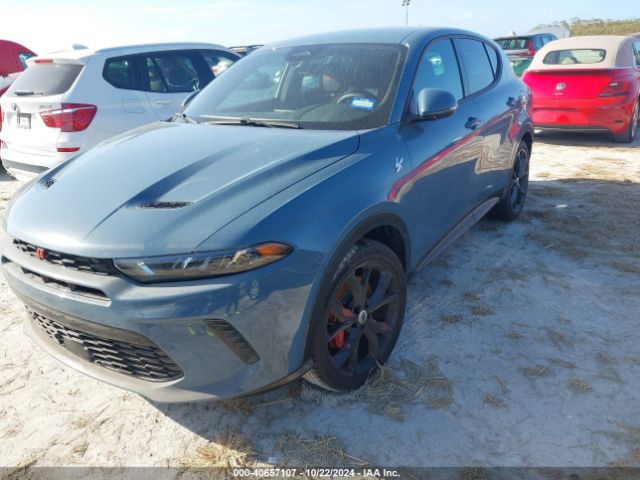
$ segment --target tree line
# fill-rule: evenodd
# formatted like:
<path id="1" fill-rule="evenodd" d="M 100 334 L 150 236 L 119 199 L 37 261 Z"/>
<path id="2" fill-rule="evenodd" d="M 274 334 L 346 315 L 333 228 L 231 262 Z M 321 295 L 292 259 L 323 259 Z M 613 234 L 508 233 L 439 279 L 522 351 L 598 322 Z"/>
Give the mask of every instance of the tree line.
<path id="1" fill-rule="evenodd" d="M 535 28 L 554 27 L 565 27 L 570 31 L 572 36 L 595 35 L 626 35 L 634 33 L 640 33 L 640 18 L 622 20 L 602 19 L 595 18 L 593 19 L 583 19 L 575 17 L 570 20 L 557 21 L 550 24 L 539 25 Z"/>

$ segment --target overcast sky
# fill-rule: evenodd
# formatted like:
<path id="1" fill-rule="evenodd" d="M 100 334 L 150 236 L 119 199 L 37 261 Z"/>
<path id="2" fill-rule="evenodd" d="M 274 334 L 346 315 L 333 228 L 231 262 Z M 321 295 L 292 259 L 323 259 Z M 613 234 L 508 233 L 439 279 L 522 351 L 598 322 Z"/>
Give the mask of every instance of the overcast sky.
<path id="1" fill-rule="evenodd" d="M 67 48 L 76 42 L 93 48 L 127 44 L 172 41 L 203 41 L 227 45 L 263 43 L 308 33 L 354 28 L 403 25 L 406 18 L 400 0 L 115 0 L 109 2 L 64 0 L 0 0 L 1 29 L 0 38 L 17 41 L 39 53 Z M 628 18 L 640 15 L 640 8 L 637 0 L 440 0 L 411 0 L 410 25 L 453 26 L 473 30 L 489 36 L 502 35 L 514 30 L 521 34 L 537 24 L 575 17 Z"/>

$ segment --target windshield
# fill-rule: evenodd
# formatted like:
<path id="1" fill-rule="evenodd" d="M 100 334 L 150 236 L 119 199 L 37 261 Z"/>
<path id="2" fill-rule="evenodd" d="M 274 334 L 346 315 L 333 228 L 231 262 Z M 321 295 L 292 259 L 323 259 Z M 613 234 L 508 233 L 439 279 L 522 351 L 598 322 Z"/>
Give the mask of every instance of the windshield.
<path id="1" fill-rule="evenodd" d="M 386 124 L 394 101 L 401 69 L 404 64 L 405 48 L 398 45 L 378 44 L 331 44 L 270 49 L 260 49 L 240 61 L 196 96 L 184 113 L 189 118 L 200 122 L 233 121 L 243 125 L 257 124 L 246 120 L 258 120 L 282 124 L 287 122 L 300 128 L 345 130 L 375 128 Z"/>
<path id="2" fill-rule="evenodd" d="M 78 76 L 83 67 L 82 65 L 72 64 L 44 63 L 33 65 L 22 73 L 13 84 L 11 88 L 11 92 L 18 92 L 35 95 L 55 95 L 67 92 Z"/>
<path id="3" fill-rule="evenodd" d="M 497 39 L 496 41 L 501 48 L 505 50 L 518 50 L 527 49 L 530 39 L 529 37 L 513 37 L 515 38 Z"/>
<path id="4" fill-rule="evenodd" d="M 544 58 L 543 63 L 549 65 L 563 65 L 586 64 L 595 64 L 603 62 L 606 56 L 606 50 L 602 49 L 568 49 L 566 50 L 560 50 L 549 52 Z"/>

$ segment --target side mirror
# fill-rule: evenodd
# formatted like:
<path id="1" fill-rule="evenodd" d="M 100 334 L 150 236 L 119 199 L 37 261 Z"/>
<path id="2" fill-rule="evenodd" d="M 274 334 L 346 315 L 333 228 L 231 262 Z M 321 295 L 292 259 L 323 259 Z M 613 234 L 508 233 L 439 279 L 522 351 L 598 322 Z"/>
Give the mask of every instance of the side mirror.
<path id="1" fill-rule="evenodd" d="M 191 102 L 200 92 L 200 90 L 195 90 L 186 97 L 183 101 L 181 105 L 180 112 L 183 112 L 185 109 Z"/>
<path id="2" fill-rule="evenodd" d="M 441 89 L 429 88 L 425 88 L 418 93 L 415 104 L 415 112 L 416 120 L 435 120 L 447 117 L 452 115 L 457 111 L 458 105 L 456 97 L 451 93 Z"/>

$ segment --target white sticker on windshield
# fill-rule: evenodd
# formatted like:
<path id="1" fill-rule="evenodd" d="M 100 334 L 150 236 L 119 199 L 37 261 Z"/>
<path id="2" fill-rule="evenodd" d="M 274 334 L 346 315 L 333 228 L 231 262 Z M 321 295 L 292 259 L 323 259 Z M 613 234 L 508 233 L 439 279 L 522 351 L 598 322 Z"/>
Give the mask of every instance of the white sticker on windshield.
<path id="1" fill-rule="evenodd" d="M 357 108 L 369 110 L 373 110 L 376 104 L 376 100 L 371 98 L 355 97 L 351 103 L 351 108 Z"/>

